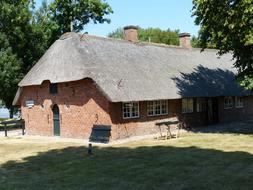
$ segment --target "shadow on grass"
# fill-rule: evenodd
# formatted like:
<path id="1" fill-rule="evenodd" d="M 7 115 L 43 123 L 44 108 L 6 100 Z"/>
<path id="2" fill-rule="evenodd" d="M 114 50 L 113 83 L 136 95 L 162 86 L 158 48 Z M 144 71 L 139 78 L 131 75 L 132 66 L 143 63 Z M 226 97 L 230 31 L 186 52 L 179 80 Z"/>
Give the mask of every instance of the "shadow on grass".
<path id="1" fill-rule="evenodd" d="M 131 149 L 123 147 L 117 148 L 108 147 L 102 148 L 94 147 L 94 156 L 88 158 L 86 147 L 72 147 L 40 153 L 39 155 L 25 158 L 23 163 L 18 163 L 14 161 L 10 161 L 2 165 L 0 169 L 0 189 L 55 189 L 123 189 L 173 189 L 177 190 L 196 189 L 252 189 L 253 185 L 253 155 L 243 152 L 224 152 L 215 150 L 201 149 L 194 147 L 183 148 L 159 146 L 141 147 Z"/>

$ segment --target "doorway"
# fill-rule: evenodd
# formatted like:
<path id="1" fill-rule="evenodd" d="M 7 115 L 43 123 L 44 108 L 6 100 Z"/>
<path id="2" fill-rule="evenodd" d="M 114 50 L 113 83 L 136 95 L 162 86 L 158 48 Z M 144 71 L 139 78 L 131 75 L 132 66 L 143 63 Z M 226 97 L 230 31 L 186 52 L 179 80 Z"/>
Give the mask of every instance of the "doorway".
<path id="1" fill-rule="evenodd" d="M 208 98 L 207 105 L 208 103 L 207 109 L 208 107 L 207 111 L 208 117 L 208 124 L 215 124 L 219 122 L 219 102 L 217 97 L 211 97 L 213 98 Z"/>
<path id="2" fill-rule="evenodd" d="M 53 124 L 54 132 L 54 136 L 60 136 L 60 118 L 59 109 L 58 105 L 55 104 L 52 109 L 53 113 Z"/>

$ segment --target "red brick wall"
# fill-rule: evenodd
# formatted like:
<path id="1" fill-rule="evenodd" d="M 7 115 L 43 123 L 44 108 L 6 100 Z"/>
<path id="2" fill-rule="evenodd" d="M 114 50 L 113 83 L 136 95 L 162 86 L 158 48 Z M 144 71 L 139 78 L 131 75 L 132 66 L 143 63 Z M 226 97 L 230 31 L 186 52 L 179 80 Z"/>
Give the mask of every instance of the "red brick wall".
<path id="1" fill-rule="evenodd" d="M 206 112 L 196 113 L 196 107 L 194 107 L 194 113 L 181 114 L 181 99 L 170 100 L 168 101 L 169 111 L 169 115 L 159 116 L 147 116 L 147 102 L 143 101 L 139 103 L 140 109 L 140 117 L 133 119 L 123 119 L 122 112 L 122 103 L 115 103 L 109 102 L 92 81 L 91 79 L 87 79 L 78 81 L 58 84 L 58 94 L 54 95 L 49 93 L 49 81 L 45 82 L 39 86 L 33 86 L 25 87 L 21 96 L 21 108 L 22 116 L 26 122 L 27 133 L 33 135 L 38 135 L 53 136 L 53 117 L 52 108 L 54 104 L 58 104 L 60 111 L 60 121 L 61 137 L 81 138 L 89 138 L 93 124 L 112 125 L 112 139 L 119 139 L 131 136 L 158 133 L 160 129 L 155 124 L 155 123 L 166 120 L 184 120 L 188 126 L 200 126 L 205 125 L 207 116 Z M 245 106 L 244 108 L 235 108 L 224 110 L 223 103 L 223 98 L 219 98 L 219 113 L 220 121 L 223 122 L 248 118 L 251 118 L 253 111 L 253 98 L 247 97 L 244 102 Z M 25 100 L 35 100 L 35 104 L 31 109 L 25 106 Z M 194 106 L 196 106 L 196 99 L 194 99 Z M 164 127 L 162 127 L 162 131 L 164 131 Z"/>
<path id="2" fill-rule="evenodd" d="M 161 116 L 147 116 L 147 102 L 143 101 L 139 102 L 140 116 L 139 118 L 127 119 L 123 119 L 122 110 L 122 103 L 111 103 L 110 108 L 110 113 L 113 124 L 113 128 L 112 133 L 113 139 L 119 139 L 131 136 L 138 135 L 144 135 L 156 133 L 160 133 L 160 129 L 154 123 L 171 120 L 178 120 L 185 121 L 189 125 L 204 125 L 206 118 L 204 112 L 200 113 L 189 113 L 181 114 L 181 99 L 176 99 L 174 100 L 169 100 L 168 103 L 169 110 L 169 114 Z M 165 130 L 165 126 L 162 126 L 161 130 L 164 132 Z"/>
<path id="3" fill-rule="evenodd" d="M 110 113 L 113 124 L 113 129 L 112 134 L 114 139 L 119 139 L 135 135 L 141 135 L 155 133 L 159 132 L 159 128 L 154 123 L 160 122 L 164 120 L 177 120 L 184 121 L 188 127 L 197 126 L 203 126 L 208 123 L 207 118 L 207 112 L 196 112 L 196 99 L 194 99 L 194 113 L 182 113 L 182 103 L 181 99 L 176 99 L 174 100 L 168 100 L 169 111 L 169 115 L 159 116 L 147 116 L 147 102 L 139 102 L 140 112 L 140 117 L 132 119 L 123 119 L 122 107 L 122 103 L 111 103 L 110 108 Z M 253 118 L 253 97 L 244 97 L 244 108 L 240 108 L 224 109 L 224 97 L 219 97 L 219 122 L 226 122 L 235 121 Z M 164 126 L 163 129 L 164 132 Z"/>
<path id="4" fill-rule="evenodd" d="M 60 111 L 60 122 L 61 136 L 64 137 L 85 138 L 89 138 L 91 131 L 92 124 L 111 124 L 110 116 L 108 114 L 108 109 L 109 103 L 107 100 L 96 87 L 91 80 L 82 80 L 76 82 L 62 83 L 58 84 L 58 94 L 54 95 L 49 93 L 49 82 L 45 82 L 40 86 L 30 86 L 24 88 L 21 98 L 21 113 L 26 122 L 27 134 L 53 136 L 53 117 L 52 108 L 54 104 L 58 104 Z M 35 100 L 35 105 L 31 108 L 25 107 L 25 100 Z"/>
<path id="5" fill-rule="evenodd" d="M 159 132 L 158 126 L 157 128 L 154 123 L 170 118 L 171 119 L 176 119 L 176 116 L 171 111 L 169 115 L 161 116 L 147 116 L 146 107 L 146 102 L 139 102 L 139 108 L 140 114 L 139 112 L 140 117 L 139 118 L 129 119 L 123 119 L 122 107 L 122 103 L 111 103 L 110 110 L 113 126 L 112 135 L 113 139 L 119 139 L 131 136 L 138 135 L 142 135 L 155 133 Z M 177 109 L 177 107 L 172 106 L 168 106 L 175 109 Z"/>
<path id="6" fill-rule="evenodd" d="M 224 98 L 222 97 L 220 97 L 219 100 L 220 109 L 219 110 L 220 114 L 219 112 L 220 121 L 223 122 L 235 121 L 242 120 L 252 119 L 253 117 L 253 98 L 251 97 L 244 97 L 244 107 L 242 108 L 236 108 L 234 104 L 233 108 L 228 109 L 224 109 Z"/>

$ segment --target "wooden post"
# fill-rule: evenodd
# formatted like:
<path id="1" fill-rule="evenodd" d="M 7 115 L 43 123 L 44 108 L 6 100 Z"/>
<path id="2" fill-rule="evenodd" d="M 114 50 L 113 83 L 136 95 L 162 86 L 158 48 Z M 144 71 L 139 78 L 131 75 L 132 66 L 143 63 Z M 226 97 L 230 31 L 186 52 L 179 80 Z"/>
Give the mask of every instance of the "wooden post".
<path id="1" fill-rule="evenodd" d="M 88 154 L 89 156 L 93 155 L 92 146 L 91 142 L 90 144 L 89 142 L 88 149 Z"/>
<path id="2" fill-rule="evenodd" d="M 167 140 L 169 135 L 170 140 L 172 138 L 171 127 L 171 125 L 169 124 L 167 124 L 167 134 L 166 138 Z"/>
<path id="3" fill-rule="evenodd" d="M 5 136 L 6 138 L 7 136 L 7 125 L 8 124 L 4 123 Z"/>

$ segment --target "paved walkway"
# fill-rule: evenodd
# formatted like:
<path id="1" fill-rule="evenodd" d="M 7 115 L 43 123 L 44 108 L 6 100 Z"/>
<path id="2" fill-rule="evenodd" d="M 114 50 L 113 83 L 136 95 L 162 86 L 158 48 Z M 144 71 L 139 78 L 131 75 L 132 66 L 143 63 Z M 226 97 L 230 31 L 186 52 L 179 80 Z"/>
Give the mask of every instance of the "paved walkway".
<path id="1" fill-rule="evenodd" d="M 88 139 L 81 139 L 69 138 L 53 137 L 34 135 L 22 135 L 22 131 L 20 130 L 14 130 L 12 131 L 8 131 L 8 138 L 17 138 L 30 139 L 39 140 L 47 142 L 69 142 L 78 143 L 82 143 L 86 145 L 90 143 Z M 153 134 L 151 135 L 135 136 L 128 138 L 117 140 L 111 142 L 107 144 L 103 143 L 96 143 L 92 142 L 93 145 L 104 146 L 117 144 L 121 144 L 129 142 L 141 140 L 146 139 L 154 138 L 158 136 L 158 134 Z M 0 131 L 0 138 L 5 136 L 4 131 Z"/>
<path id="2" fill-rule="evenodd" d="M 7 135 L 9 136 L 7 137 L 18 137 L 22 136 L 22 130 L 20 129 L 16 129 L 18 130 L 14 130 L 8 131 Z M 5 137 L 5 132 L 4 131 L 0 131 L 0 137 Z"/>
<path id="3" fill-rule="evenodd" d="M 193 132 L 208 133 L 230 133 L 247 134 L 252 134 L 253 136 L 253 120 L 248 120 L 246 121 L 233 122 L 225 123 L 220 123 L 215 125 L 211 125 L 203 127 L 194 128 L 191 130 L 189 130 Z"/>

